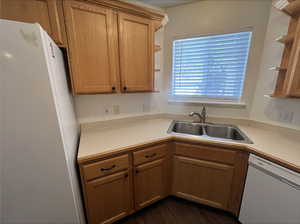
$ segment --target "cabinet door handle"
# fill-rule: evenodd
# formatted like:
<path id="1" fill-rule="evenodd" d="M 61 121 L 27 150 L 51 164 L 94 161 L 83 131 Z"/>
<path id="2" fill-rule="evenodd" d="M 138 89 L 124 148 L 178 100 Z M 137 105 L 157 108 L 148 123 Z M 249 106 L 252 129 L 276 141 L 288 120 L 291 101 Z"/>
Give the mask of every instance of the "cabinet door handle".
<path id="1" fill-rule="evenodd" d="M 116 89 L 116 87 L 112 87 L 112 91 L 115 91 Z"/>
<path id="2" fill-rule="evenodd" d="M 150 155 L 145 155 L 145 158 L 152 158 L 156 156 L 157 154 L 158 153 L 154 153 Z"/>
<path id="3" fill-rule="evenodd" d="M 104 171 L 108 171 L 113 169 L 116 168 L 116 165 L 112 165 L 111 167 L 107 168 L 102 168 L 99 170 Z"/>
<path id="4" fill-rule="evenodd" d="M 138 168 L 137 170 L 136 168 L 135 173 L 138 174 L 139 172 Z"/>
<path id="5" fill-rule="evenodd" d="M 127 172 L 125 175 L 125 179 L 126 178 L 129 176 Z"/>
<path id="6" fill-rule="evenodd" d="M 125 90 L 123 91 L 127 91 L 127 87 L 122 88 Z"/>

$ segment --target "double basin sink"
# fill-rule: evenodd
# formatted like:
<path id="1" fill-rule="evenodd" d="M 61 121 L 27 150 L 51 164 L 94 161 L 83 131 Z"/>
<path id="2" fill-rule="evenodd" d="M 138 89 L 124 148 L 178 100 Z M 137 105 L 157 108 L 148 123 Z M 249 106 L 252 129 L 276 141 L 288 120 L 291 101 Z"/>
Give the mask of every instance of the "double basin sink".
<path id="1" fill-rule="evenodd" d="M 173 121 L 168 130 L 168 133 L 172 133 L 180 136 L 181 135 L 200 136 L 200 137 L 209 139 L 225 141 L 241 143 L 252 144 L 254 143 L 236 126 L 234 125 L 217 124 L 205 123 L 200 123 L 184 121 Z"/>

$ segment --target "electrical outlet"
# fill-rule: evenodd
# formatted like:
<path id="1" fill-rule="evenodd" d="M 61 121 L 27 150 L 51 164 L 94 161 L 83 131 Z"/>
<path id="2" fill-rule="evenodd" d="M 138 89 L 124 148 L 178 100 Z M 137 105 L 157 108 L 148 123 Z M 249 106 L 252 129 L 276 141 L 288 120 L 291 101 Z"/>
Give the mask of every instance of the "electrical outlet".
<path id="1" fill-rule="evenodd" d="M 113 114 L 117 115 L 120 114 L 120 106 L 118 105 L 113 105 L 112 110 L 113 110 Z"/>

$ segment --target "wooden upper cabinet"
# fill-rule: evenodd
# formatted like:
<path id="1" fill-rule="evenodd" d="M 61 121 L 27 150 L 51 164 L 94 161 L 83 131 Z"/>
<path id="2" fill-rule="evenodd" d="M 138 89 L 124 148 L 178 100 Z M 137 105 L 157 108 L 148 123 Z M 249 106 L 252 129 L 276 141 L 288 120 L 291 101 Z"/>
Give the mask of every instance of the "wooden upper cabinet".
<path id="1" fill-rule="evenodd" d="M 154 81 L 154 30 L 153 21 L 149 19 L 141 17 L 123 13 L 118 13 L 119 33 L 119 43 L 120 61 L 121 83 L 121 90 L 124 92 L 134 92 L 153 91 Z"/>
<path id="2" fill-rule="evenodd" d="M 65 30 L 63 16 L 62 4 L 62 0 L 0 0 L 1 8 L 0 17 L 5 19 L 31 23 L 39 23 L 47 32 L 58 45 L 63 46 L 65 45 Z"/>
<path id="3" fill-rule="evenodd" d="M 117 37 L 117 18 L 112 9 L 99 6 L 78 1 L 68 0 L 64 2 L 64 6 L 68 40 L 69 46 L 69 54 L 71 68 L 73 89 L 74 93 L 79 94 L 104 93 L 111 93 L 117 90 L 118 86 L 117 75 L 118 71 L 117 48 L 117 41 L 115 37 Z"/>
<path id="4" fill-rule="evenodd" d="M 132 209 L 132 203 L 131 186 L 128 171 L 124 171 L 103 177 L 90 182 L 86 183 L 86 197 L 88 218 L 90 224 L 103 224 L 112 223 L 117 220 L 128 215 Z"/>

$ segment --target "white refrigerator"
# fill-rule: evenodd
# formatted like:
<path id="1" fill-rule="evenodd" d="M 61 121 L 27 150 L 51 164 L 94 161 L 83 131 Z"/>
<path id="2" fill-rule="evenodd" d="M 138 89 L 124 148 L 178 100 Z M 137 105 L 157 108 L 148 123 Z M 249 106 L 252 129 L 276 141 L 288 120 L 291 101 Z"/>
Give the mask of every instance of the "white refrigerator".
<path id="1" fill-rule="evenodd" d="M 79 127 L 76 120 L 73 104 L 73 98 L 68 88 L 66 71 L 62 52 L 51 39 L 39 24 L 29 24 L 4 20 L 0 20 L 0 117 L 0 166 L 1 170 L 0 181 L 0 224 L 7 224 L 44 224 L 81 224 L 85 222 L 76 164 L 76 159 L 79 137 Z"/>

